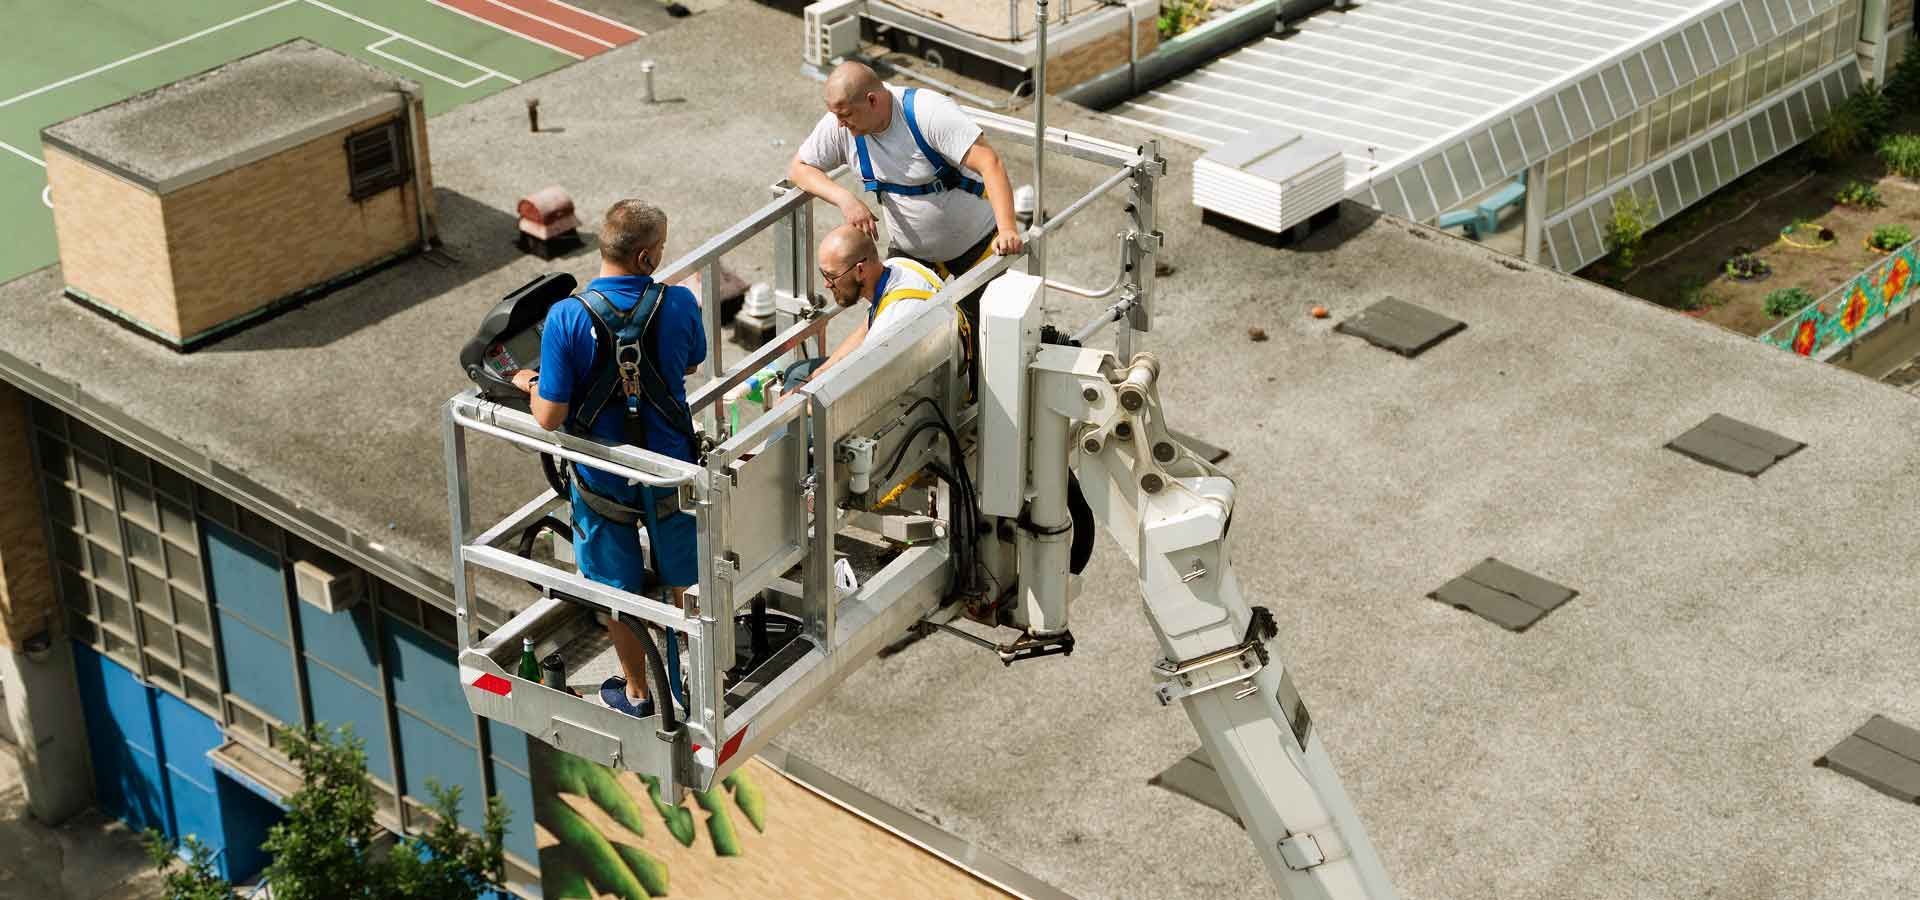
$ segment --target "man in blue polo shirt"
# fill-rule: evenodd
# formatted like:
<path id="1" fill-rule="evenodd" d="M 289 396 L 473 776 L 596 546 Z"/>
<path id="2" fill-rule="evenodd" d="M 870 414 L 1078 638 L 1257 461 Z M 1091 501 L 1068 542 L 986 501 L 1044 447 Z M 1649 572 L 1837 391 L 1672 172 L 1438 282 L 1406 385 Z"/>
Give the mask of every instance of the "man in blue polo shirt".
<path id="1" fill-rule="evenodd" d="M 575 466 L 572 502 L 575 556 L 580 573 L 589 579 L 637 594 L 645 588 L 645 563 L 635 526 L 617 524 L 596 513 L 581 497 L 581 483 L 600 496 L 643 511 L 659 581 L 670 588 L 675 604 L 685 608 L 685 588 L 698 580 L 696 523 L 692 515 L 679 511 L 658 519 L 651 489 L 585 466 Z M 655 319 L 642 340 L 647 360 L 659 374 L 667 395 L 642 398 L 640 413 L 644 449 L 685 461 L 698 461 L 686 405 L 684 379 L 706 359 L 706 339 L 699 305 L 690 289 L 674 285 L 663 292 Z M 543 325 L 540 370 L 516 372 L 514 383 L 529 392 L 532 416 L 543 428 L 558 429 L 567 422 L 569 405 L 582 401 L 593 378 L 598 347 L 592 315 L 577 294 L 552 306 Z M 602 260 L 599 274 L 581 293 L 598 292 L 620 311 L 631 310 L 653 283 L 651 275 L 662 263 L 668 220 L 658 208 L 630 198 L 614 204 L 605 215 L 599 238 Z M 624 675 L 603 685 L 602 698 L 612 707 L 644 716 L 652 713 L 646 688 L 644 649 L 637 636 L 615 621 L 607 624 Z M 624 396 L 617 393 L 585 429 L 591 437 L 609 444 L 627 443 Z"/>

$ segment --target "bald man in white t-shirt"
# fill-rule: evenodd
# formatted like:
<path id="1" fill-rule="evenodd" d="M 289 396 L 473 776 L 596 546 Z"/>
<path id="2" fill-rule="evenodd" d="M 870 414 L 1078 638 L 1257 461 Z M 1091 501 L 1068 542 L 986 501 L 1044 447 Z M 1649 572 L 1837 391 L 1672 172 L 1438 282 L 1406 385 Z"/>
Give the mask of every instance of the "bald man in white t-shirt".
<path id="1" fill-rule="evenodd" d="M 948 98 L 930 90 L 886 86 L 872 69 L 855 61 L 838 65 L 826 81 L 825 96 L 827 111 L 797 151 L 787 173 L 795 185 L 835 205 L 851 225 L 873 239 L 878 236 L 875 219 L 860 196 L 830 179 L 826 172 L 842 164 L 850 164 L 868 192 L 874 193 L 887 224 L 891 255 L 911 257 L 946 278 L 958 276 L 993 254 L 1011 255 L 1022 250 L 1023 240 L 1013 211 L 1011 186 L 1001 159 L 983 138 L 981 129 Z"/>

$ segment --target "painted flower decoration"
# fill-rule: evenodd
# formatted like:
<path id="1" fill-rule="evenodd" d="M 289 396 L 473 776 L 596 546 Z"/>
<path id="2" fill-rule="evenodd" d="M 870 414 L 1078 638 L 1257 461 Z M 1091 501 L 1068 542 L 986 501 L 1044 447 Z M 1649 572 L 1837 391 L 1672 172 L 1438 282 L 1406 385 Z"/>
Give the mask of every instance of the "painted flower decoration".
<path id="1" fill-rule="evenodd" d="M 1815 323 L 1811 318 L 1803 318 L 1796 328 L 1792 342 L 1792 348 L 1797 354 L 1809 357 L 1815 346 L 1817 334 Z"/>
<path id="2" fill-rule="evenodd" d="M 1869 303 L 1868 298 L 1861 286 L 1857 282 L 1849 296 L 1841 317 L 1841 326 L 1850 335 L 1865 319 Z"/>
<path id="3" fill-rule="evenodd" d="M 1882 293 L 1890 306 L 1900 299 L 1908 285 L 1912 270 L 1911 264 L 1905 254 L 1895 258 L 1886 271 L 1882 285 Z"/>

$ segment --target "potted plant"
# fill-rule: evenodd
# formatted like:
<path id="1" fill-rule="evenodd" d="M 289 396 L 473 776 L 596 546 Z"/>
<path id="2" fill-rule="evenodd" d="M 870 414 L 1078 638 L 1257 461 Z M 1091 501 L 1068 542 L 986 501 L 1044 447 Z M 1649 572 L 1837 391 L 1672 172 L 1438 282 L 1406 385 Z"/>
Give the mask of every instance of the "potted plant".
<path id="1" fill-rule="evenodd" d="M 1890 224 L 1875 227 L 1866 242 L 1867 248 L 1878 253 L 1889 253 L 1900 248 L 1914 239 L 1913 233 L 1910 227 L 1904 224 Z"/>
<path id="2" fill-rule="evenodd" d="M 1770 264 L 1747 249 L 1737 248 L 1734 254 L 1723 263 L 1723 270 L 1730 279 L 1741 282 L 1752 282 L 1762 280 L 1770 275 L 1772 271 Z"/>

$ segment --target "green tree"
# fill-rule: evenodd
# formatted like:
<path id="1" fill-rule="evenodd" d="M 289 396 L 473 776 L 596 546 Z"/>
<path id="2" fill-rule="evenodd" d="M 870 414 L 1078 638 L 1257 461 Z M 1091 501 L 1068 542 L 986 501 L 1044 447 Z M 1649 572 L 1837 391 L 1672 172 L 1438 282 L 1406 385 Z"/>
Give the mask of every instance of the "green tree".
<path id="1" fill-rule="evenodd" d="M 271 830 L 263 848 L 273 856 L 264 874 L 276 900 L 475 900 L 504 881 L 503 839 L 508 813 L 498 798 L 488 798 L 482 834 L 475 835 L 459 829 L 460 790 L 427 781 L 434 803 L 434 825 L 419 836 L 406 837 L 390 848 L 382 846 L 372 790 L 366 776 L 364 744 L 347 729 L 334 730 L 321 725 L 309 732 L 285 729 L 279 733 L 289 758 L 303 773 L 304 787 L 287 798 L 287 816 Z"/>
<path id="2" fill-rule="evenodd" d="M 429 789 L 433 799 L 435 824 L 422 835 L 407 842 L 407 852 L 393 852 L 388 858 L 391 875 L 391 898 L 454 898 L 458 900 L 475 900 L 505 880 L 503 846 L 508 813 L 499 797 L 487 798 L 482 832 L 479 836 L 458 827 L 461 790 L 458 786 L 444 787 L 429 780 Z"/>
<path id="3" fill-rule="evenodd" d="M 146 851 L 156 870 L 165 876 L 165 900 L 231 900 L 234 888 L 218 875 L 213 863 L 215 853 L 190 834 L 180 845 L 186 850 L 185 858 L 158 830 L 149 829 L 145 835 Z"/>

